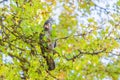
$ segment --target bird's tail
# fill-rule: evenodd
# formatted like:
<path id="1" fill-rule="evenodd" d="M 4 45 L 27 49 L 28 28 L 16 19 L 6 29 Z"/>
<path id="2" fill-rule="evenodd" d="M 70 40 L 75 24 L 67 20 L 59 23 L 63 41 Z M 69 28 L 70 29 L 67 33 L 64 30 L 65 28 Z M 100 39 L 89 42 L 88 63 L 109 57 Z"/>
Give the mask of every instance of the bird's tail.
<path id="1" fill-rule="evenodd" d="M 47 56 L 46 59 L 48 67 L 48 70 L 54 70 L 55 68 L 55 64 L 54 60 L 51 56 Z"/>

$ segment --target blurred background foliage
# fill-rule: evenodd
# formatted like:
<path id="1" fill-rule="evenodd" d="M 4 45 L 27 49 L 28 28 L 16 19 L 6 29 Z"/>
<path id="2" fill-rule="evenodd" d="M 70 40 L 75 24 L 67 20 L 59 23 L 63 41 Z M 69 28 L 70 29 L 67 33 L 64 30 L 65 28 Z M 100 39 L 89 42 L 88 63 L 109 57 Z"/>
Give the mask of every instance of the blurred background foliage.
<path id="1" fill-rule="evenodd" d="M 101 0 L 1 0 L 0 3 L 0 80 L 21 80 L 21 79 L 25 80 L 29 79 L 30 80 L 68 80 L 107 80 L 119 80 L 120 78 L 120 34 L 120 0 L 105 0 L 107 1 Z M 39 42 L 39 35 L 42 31 L 43 26 L 45 21 L 51 17 L 54 19 L 53 29 L 52 33 L 53 35 L 53 40 L 57 40 L 57 46 L 55 49 L 58 53 L 53 55 L 54 60 L 56 64 L 55 70 L 48 72 L 46 62 L 41 53 Z"/>

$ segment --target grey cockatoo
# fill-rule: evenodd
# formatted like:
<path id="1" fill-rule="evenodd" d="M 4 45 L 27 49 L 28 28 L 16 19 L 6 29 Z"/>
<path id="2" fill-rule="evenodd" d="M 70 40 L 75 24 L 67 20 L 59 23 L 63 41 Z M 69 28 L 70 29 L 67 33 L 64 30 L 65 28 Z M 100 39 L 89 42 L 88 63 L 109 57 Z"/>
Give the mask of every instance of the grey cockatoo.
<path id="1" fill-rule="evenodd" d="M 40 39 L 39 37 L 41 51 L 43 55 L 43 57 L 44 57 L 46 61 L 48 66 L 48 70 L 52 70 L 55 69 L 55 64 L 54 60 L 50 54 L 53 54 L 53 49 L 55 48 L 56 44 L 57 43 L 53 41 L 52 36 L 52 27 L 53 19 L 51 18 L 49 18 L 44 24 L 42 33 L 40 33 Z"/>

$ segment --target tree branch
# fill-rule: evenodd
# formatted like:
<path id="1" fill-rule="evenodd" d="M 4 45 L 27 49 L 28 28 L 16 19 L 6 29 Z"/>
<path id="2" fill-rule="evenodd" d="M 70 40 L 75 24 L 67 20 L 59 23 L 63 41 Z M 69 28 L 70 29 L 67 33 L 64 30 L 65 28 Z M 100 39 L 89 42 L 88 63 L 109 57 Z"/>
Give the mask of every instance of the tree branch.
<path id="1" fill-rule="evenodd" d="M 54 76 L 48 71 L 46 71 L 48 74 L 56 80 L 60 80 Z"/>
<path id="2" fill-rule="evenodd" d="M 95 50 L 92 52 L 84 52 L 78 49 L 79 52 L 80 53 L 75 56 L 72 56 L 74 57 L 67 59 L 69 58 L 65 57 L 68 61 L 71 60 L 73 60 L 79 57 L 80 55 L 85 54 L 92 55 L 96 55 L 105 51 L 107 50 L 105 49 L 99 51 L 95 51 Z"/>
<path id="3" fill-rule="evenodd" d="M 75 35 L 71 35 L 71 34 L 67 36 L 55 39 L 55 42 L 59 41 L 57 40 L 67 39 L 71 37 L 82 36 L 83 37 L 88 34 L 90 34 L 93 30 L 88 31 L 90 32 L 84 33 L 83 33 Z"/>

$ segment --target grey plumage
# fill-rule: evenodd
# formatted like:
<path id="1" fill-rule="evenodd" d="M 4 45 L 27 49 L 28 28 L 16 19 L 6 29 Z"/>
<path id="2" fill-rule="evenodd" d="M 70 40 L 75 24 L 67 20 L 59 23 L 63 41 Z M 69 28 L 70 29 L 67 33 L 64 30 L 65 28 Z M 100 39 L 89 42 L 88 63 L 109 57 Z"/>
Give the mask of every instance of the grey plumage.
<path id="1" fill-rule="evenodd" d="M 55 64 L 54 60 L 50 54 L 53 54 L 53 50 L 55 46 L 55 44 L 52 40 L 51 36 L 53 35 L 51 34 L 52 28 L 52 24 L 53 20 L 54 19 L 50 18 L 44 23 L 43 29 L 44 28 L 41 34 L 40 33 L 40 38 L 39 39 L 41 51 L 43 55 L 43 57 L 44 57 L 46 61 L 48 66 L 48 70 L 52 70 L 55 69 Z M 48 55 L 45 55 L 46 54 Z"/>

